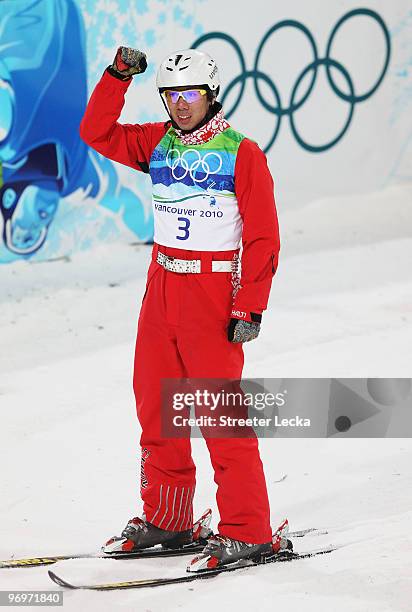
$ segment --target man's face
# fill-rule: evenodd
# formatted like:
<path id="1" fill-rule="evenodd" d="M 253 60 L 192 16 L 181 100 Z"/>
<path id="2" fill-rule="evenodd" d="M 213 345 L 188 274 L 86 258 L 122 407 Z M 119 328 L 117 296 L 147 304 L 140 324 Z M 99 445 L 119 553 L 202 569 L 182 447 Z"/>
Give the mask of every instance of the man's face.
<path id="1" fill-rule="evenodd" d="M 176 103 L 173 102 L 170 96 L 166 95 L 166 102 L 171 116 L 181 130 L 190 130 L 203 120 L 208 111 L 210 104 L 206 93 L 197 100 L 192 102 L 188 102 L 180 95 Z M 196 87 L 175 87 L 172 91 L 187 91 L 201 88 Z"/>

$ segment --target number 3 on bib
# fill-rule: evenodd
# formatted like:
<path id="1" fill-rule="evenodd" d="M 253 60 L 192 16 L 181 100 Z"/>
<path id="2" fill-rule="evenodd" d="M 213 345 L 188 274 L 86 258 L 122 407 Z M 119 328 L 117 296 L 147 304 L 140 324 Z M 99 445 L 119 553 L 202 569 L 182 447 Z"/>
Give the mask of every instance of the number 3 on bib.
<path id="1" fill-rule="evenodd" d="M 182 217 L 178 217 L 177 220 L 182 223 L 178 226 L 178 230 L 184 234 L 182 235 L 176 235 L 176 239 L 181 240 L 187 240 L 189 237 L 189 233 L 190 221 L 188 218 Z"/>

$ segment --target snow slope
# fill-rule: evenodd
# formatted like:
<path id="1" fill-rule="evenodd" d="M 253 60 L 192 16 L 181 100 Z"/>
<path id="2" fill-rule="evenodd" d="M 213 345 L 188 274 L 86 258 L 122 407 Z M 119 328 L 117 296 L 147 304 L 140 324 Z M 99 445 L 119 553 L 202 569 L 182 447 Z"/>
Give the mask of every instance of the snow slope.
<path id="1" fill-rule="evenodd" d="M 131 385 L 131 372 L 136 324 L 151 249 L 145 246 L 107 245 L 62 261 L 34 264 L 22 262 L 0 267 L 0 559 L 30 555 L 93 551 L 140 509 L 138 498 L 138 425 L 135 418 Z M 203 582 L 151 590 L 115 593 L 65 592 L 64 610 L 208 610 L 229 606 L 237 610 L 337 611 L 407 611 L 412 597 L 410 562 L 412 546 L 412 442 L 408 437 L 394 439 L 265 439 L 260 442 L 271 502 L 273 527 L 288 515 L 292 530 L 315 526 L 329 533 L 295 541 L 298 551 L 335 543 L 343 546 L 330 555 L 288 564 L 257 568 Z M 245 376 L 302 377 L 410 377 L 412 336 L 412 230 L 411 185 L 391 187 L 384 193 L 311 203 L 298 211 L 279 212 L 282 234 L 282 255 L 260 339 L 246 347 Z M 185 559 L 156 561 L 85 560 L 61 562 L 57 567 L 66 577 L 102 580 L 156 576 L 160 570 L 170 576 L 185 569 Z M 203 440 L 193 440 L 194 456 L 199 470 L 195 514 L 210 505 L 216 513 L 213 478 Z M 58 589 L 47 579 L 47 568 L 0 570 L 0 589 Z"/>

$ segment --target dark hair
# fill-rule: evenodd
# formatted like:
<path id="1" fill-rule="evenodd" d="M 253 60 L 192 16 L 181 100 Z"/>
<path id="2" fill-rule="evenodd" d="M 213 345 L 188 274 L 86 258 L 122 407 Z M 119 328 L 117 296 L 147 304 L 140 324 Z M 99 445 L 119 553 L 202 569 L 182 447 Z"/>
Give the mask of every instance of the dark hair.
<path id="1" fill-rule="evenodd" d="M 220 87 L 219 87 L 214 91 L 213 91 L 207 86 L 205 86 L 205 88 L 207 92 L 207 98 L 209 102 L 213 102 L 217 97 L 219 93 Z"/>
<path id="2" fill-rule="evenodd" d="M 214 99 L 214 95 L 211 90 L 207 90 L 207 100 L 211 103 L 212 103 Z"/>

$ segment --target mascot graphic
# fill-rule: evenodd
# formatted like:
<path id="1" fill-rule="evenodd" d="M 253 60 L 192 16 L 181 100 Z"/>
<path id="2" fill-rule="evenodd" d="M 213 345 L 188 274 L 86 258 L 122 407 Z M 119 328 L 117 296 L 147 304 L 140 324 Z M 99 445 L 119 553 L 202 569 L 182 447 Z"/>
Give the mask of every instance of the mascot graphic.
<path id="1" fill-rule="evenodd" d="M 121 215 L 121 222 L 142 242 L 150 241 L 152 232 L 152 219 L 145 209 L 138 195 L 120 184 L 113 164 L 90 150 L 79 138 L 79 124 L 87 102 L 87 84 L 84 25 L 78 8 L 73 0 L 0 0 L 0 263 L 32 257 L 42 249 L 48 239 L 49 230 L 63 199 L 77 192 L 84 198 L 95 198 L 98 205 Z"/>

